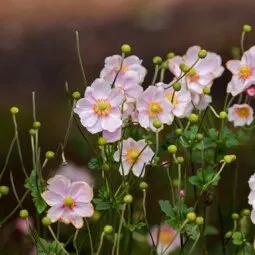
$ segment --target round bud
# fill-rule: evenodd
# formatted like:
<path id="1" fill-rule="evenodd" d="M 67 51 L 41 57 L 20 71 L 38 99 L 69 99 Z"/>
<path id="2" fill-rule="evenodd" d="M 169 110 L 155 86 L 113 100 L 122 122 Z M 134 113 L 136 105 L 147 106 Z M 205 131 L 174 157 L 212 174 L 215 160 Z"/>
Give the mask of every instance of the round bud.
<path id="1" fill-rule="evenodd" d="M 228 231 L 225 235 L 226 240 L 227 239 L 232 238 L 230 237 L 234 234 L 233 233 L 232 231 Z"/>
<path id="2" fill-rule="evenodd" d="M 204 87 L 203 89 L 203 93 L 206 95 L 210 94 L 211 92 L 211 88 L 209 87 Z"/>
<path id="3" fill-rule="evenodd" d="M 206 57 L 207 55 L 207 51 L 203 49 L 201 49 L 198 53 L 198 57 L 202 59 Z"/>
<path id="4" fill-rule="evenodd" d="M 156 56 L 153 58 L 153 62 L 156 66 L 157 65 L 161 64 L 163 60 L 162 59 L 160 56 Z"/>
<path id="5" fill-rule="evenodd" d="M 128 44 L 123 44 L 121 47 L 122 54 L 123 53 L 125 53 L 126 54 L 131 52 L 131 46 Z"/>
<path id="6" fill-rule="evenodd" d="M 139 186 L 140 188 L 140 189 L 144 190 L 148 188 L 148 184 L 145 182 L 141 182 Z"/>
<path id="7" fill-rule="evenodd" d="M 37 129 L 41 127 L 41 123 L 39 121 L 35 121 L 33 124 L 33 128 Z"/>
<path id="8" fill-rule="evenodd" d="M 107 140 L 103 137 L 99 137 L 98 142 L 99 145 L 105 145 L 107 142 Z"/>
<path id="9" fill-rule="evenodd" d="M 182 72 L 186 73 L 190 71 L 190 67 L 184 64 L 180 64 L 180 66 L 179 66 Z"/>
<path id="10" fill-rule="evenodd" d="M 198 120 L 198 115 L 193 113 L 191 114 L 190 114 L 189 118 L 188 118 L 191 123 L 196 123 Z"/>
<path id="11" fill-rule="evenodd" d="M 179 187 L 179 183 L 180 183 L 178 179 L 174 179 L 173 182 L 173 186 L 174 188 L 178 188 Z"/>
<path id="12" fill-rule="evenodd" d="M 223 111 L 222 110 L 219 114 L 220 119 L 221 119 L 223 120 L 227 118 L 227 112 Z"/>
<path id="13" fill-rule="evenodd" d="M 110 169 L 109 165 L 105 163 L 106 164 L 103 164 L 101 168 L 102 168 L 102 170 L 106 172 L 110 170 Z"/>
<path id="14" fill-rule="evenodd" d="M 157 129 L 161 128 L 162 126 L 162 124 L 160 120 L 157 119 L 153 121 L 153 126 Z"/>
<path id="15" fill-rule="evenodd" d="M 20 211 L 19 214 L 21 218 L 26 219 L 29 215 L 28 211 L 24 209 Z"/>
<path id="16" fill-rule="evenodd" d="M 204 218 L 202 217 L 197 217 L 196 220 L 196 224 L 199 225 L 203 225 L 204 223 Z"/>
<path id="17" fill-rule="evenodd" d="M 169 145 L 168 148 L 168 152 L 172 154 L 176 153 L 177 152 L 177 148 L 176 145 Z"/>
<path id="18" fill-rule="evenodd" d="M 227 163 L 231 163 L 233 160 L 232 156 L 230 155 L 225 155 L 224 157 L 224 161 Z"/>
<path id="19" fill-rule="evenodd" d="M 182 157 L 177 157 L 176 160 L 177 165 L 178 164 L 182 164 L 184 162 L 184 158 Z"/>
<path id="20" fill-rule="evenodd" d="M 183 130 L 179 128 L 175 130 L 175 132 L 177 136 L 181 136 L 183 134 Z"/>
<path id="21" fill-rule="evenodd" d="M 113 231 L 113 227 L 110 225 L 105 225 L 104 228 L 104 230 L 103 230 L 105 234 L 111 234 Z"/>
<path id="22" fill-rule="evenodd" d="M 236 160 L 236 155 L 234 154 L 229 155 L 232 157 L 232 162 Z"/>
<path id="23" fill-rule="evenodd" d="M 188 214 L 187 212 L 186 218 L 190 221 L 195 221 L 196 219 L 196 214 L 193 212 L 189 212 Z"/>
<path id="24" fill-rule="evenodd" d="M 246 209 L 242 210 L 241 214 L 243 215 L 241 216 L 250 216 L 251 211 L 249 209 Z"/>
<path id="25" fill-rule="evenodd" d="M 204 139 L 204 135 L 202 133 L 198 133 L 196 136 L 196 137 L 198 141 L 202 141 Z"/>
<path id="26" fill-rule="evenodd" d="M 235 213 L 234 212 L 231 216 L 232 219 L 234 220 L 238 220 L 239 218 L 239 214 Z"/>
<path id="27" fill-rule="evenodd" d="M 127 195 L 123 198 L 124 203 L 126 203 L 127 204 L 132 203 L 133 199 L 132 195 L 129 194 Z"/>
<path id="28" fill-rule="evenodd" d="M 101 213 L 99 211 L 95 211 L 91 218 L 92 220 L 96 222 L 97 221 L 101 218 Z"/>
<path id="29" fill-rule="evenodd" d="M 30 128 L 29 133 L 31 136 L 35 136 L 36 132 L 36 130 L 35 129 L 31 129 Z"/>
<path id="30" fill-rule="evenodd" d="M 8 195 L 9 191 L 9 187 L 7 186 L 0 186 L 0 194 L 3 195 Z"/>
<path id="31" fill-rule="evenodd" d="M 175 82 L 173 85 L 173 89 L 176 91 L 180 91 L 181 89 L 181 84 L 179 82 Z"/>
<path id="32" fill-rule="evenodd" d="M 48 226 L 52 224 L 50 223 L 52 223 L 50 218 L 48 217 L 43 217 L 41 221 L 44 226 Z"/>
<path id="33" fill-rule="evenodd" d="M 72 93 L 72 98 L 76 100 L 80 99 L 81 96 L 80 92 L 76 91 Z"/>
<path id="34" fill-rule="evenodd" d="M 179 196 L 182 198 L 186 196 L 186 191 L 182 189 L 179 191 Z"/>
<path id="35" fill-rule="evenodd" d="M 45 154 L 46 159 L 53 159 L 55 157 L 55 153 L 52 151 L 47 151 Z"/>
<path id="36" fill-rule="evenodd" d="M 164 61 L 161 66 L 163 69 L 168 69 L 168 61 Z"/>
<path id="37" fill-rule="evenodd" d="M 11 107 L 10 109 L 10 113 L 13 114 L 17 114 L 19 112 L 19 108 L 17 107 Z"/>
<path id="38" fill-rule="evenodd" d="M 243 32 L 247 33 L 250 32 L 251 32 L 252 28 L 250 25 L 246 24 L 242 26 L 244 27 L 242 28 Z"/>
<path id="39" fill-rule="evenodd" d="M 167 55 L 167 59 L 171 59 L 175 57 L 175 54 L 173 52 L 169 52 Z"/>

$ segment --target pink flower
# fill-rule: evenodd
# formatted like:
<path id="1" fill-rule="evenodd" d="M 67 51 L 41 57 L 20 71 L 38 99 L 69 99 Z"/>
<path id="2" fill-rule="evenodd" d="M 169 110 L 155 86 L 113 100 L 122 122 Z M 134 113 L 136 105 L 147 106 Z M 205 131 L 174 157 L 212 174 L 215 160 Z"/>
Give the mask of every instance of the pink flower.
<path id="1" fill-rule="evenodd" d="M 235 96 L 241 93 L 251 86 L 255 81 L 255 47 L 251 47 L 248 51 L 244 52 L 243 56 L 242 56 L 241 60 L 231 60 L 226 63 L 227 68 L 231 71 L 233 75 L 231 81 L 228 83 L 227 92 L 232 94 L 232 96 Z"/>
<path id="2" fill-rule="evenodd" d="M 47 215 L 51 220 L 53 222 L 60 221 L 66 224 L 72 223 L 77 229 L 81 228 L 83 225 L 83 217 L 90 217 L 94 214 L 94 209 L 91 203 L 93 196 L 93 191 L 91 187 L 85 182 L 72 182 L 64 176 L 60 175 L 55 175 L 54 177 L 48 180 L 48 184 L 47 191 L 43 192 L 41 195 L 47 204 L 52 207 L 48 211 Z"/>
<path id="3" fill-rule="evenodd" d="M 192 93 L 191 96 L 192 98 L 192 102 L 196 109 L 202 110 L 206 109 L 208 105 L 212 102 L 212 97 L 209 95 L 200 94 Z"/>
<path id="4" fill-rule="evenodd" d="M 32 219 L 31 218 L 25 219 L 18 218 L 15 223 L 16 229 L 17 229 L 21 232 L 26 235 L 30 233 L 30 227 L 32 227 L 33 223 Z"/>
<path id="5" fill-rule="evenodd" d="M 170 60 L 169 61 L 169 68 L 172 73 L 177 77 L 181 76 L 182 73 L 180 68 L 180 64 L 184 64 L 190 67 L 198 60 L 197 63 L 189 72 L 185 77 L 187 84 L 187 89 L 192 92 L 195 93 L 203 94 L 203 88 L 211 86 L 214 79 L 222 75 L 224 69 L 221 64 L 221 60 L 220 56 L 212 52 L 208 52 L 206 58 L 202 59 L 198 59 L 198 54 L 201 47 L 197 46 L 193 46 L 188 49 L 186 53 L 183 57 L 177 56 Z"/>
<path id="6" fill-rule="evenodd" d="M 164 95 L 170 104 L 171 108 L 172 107 L 171 111 L 173 115 L 179 118 L 183 118 L 188 116 L 191 112 L 193 108 L 193 106 L 191 102 L 191 93 L 185 89 L 184 85 L 180 91 L 174 91 L 173 87 L 168 87 L 170 86 L 169 84 L 165 84 L 161 82 L 160 82 L 156 84 L 156 85 L 163 88 L 164 90 Z"/>
<path id="7" fill-rule="evenodd" d="M 233 106 L 228 109 L 228 119 L 231 123 L 232 122 L 235 127 L 240 126 L 249 125 L 252 123 L 253 119 L 253 109 L 247 104 L 234 104 Z"/>
<path id="8" fill-rule="evenodd" d="M 180 247 L 180 236 L 175 229 L 173 229 L 169 226 L 166 224 L 161 224 L 160 226 L 156 225 L 151 228 L 151 232 L 152 238 L 148 233 L 147 238 L 148 242 L 152 247 L 154 241 L 155 244 L 159 243 L 158 244 L 157 249 L 157 253 L 160 254 L 168 254 L 173 251 Z"/>
<path id="9" fill-rule="evenodd" d="M 120 107 L 123 101 L 123 93 L 118 89 L 111 89 L 111 85 L 107 82 L 102 79 L 97 79 L 92 83 L 91 87 L 88 87 L 85 92 L 85 97 L 79 100 L 78 101 L 74 110 L 74 112 L 78 114 L 81 120 L 82 125 L 87 128 L 88 131 L 93 134 L 106 130 L 110 132 L 116 131 L 122 124 Z"/>
<path id="10" fill-rule="evenodd" d="M 107 141 L 107 143 L 112 143 L 117 141 L 121 139 L 121 128 L 119 128 L 115 131 L 114 132 L 110 132 L 105 130 L 103 132 L 103 136 Z"/>
<path id="11" fill-rule="evenodd" d="M 131 71 L 129 71 L 120 76 L 118 76 L 114 84 L 114 87 L 119 89 L 123 91 L 127 102 L 134 102 L 141 93 L 143 90 L 142 86 L 138 84 L 138 78 L 136 73 Z"/>
<path id="12" fill-rule="evenodd" d="M 140 96 L 137 100 L 137 106 L 136 108 L 138 112 L 138 121 L 141 126 L 145 128 L 149 128 L 153 131 L 157 131 L 156 130 L 153 126 L 153 121 L 157 119 L 161 121 L 161 123 L 166 124 L 171 124 L 174 118 L 172 113 L 171 112 L 173 107 L 165 97 L 164 94 L 164 89 L 160 87 L 153 86 L 149 86 Z"/>
<path id="13" fill-rule="evenodd" d="M 255 85 L 251 85 L 250 87 L 246 89 L 246 94 L 251 97 L 255 97 Z"/>
<path id="14" fill-rule="evenodd" d="M 100 78 L 103 78 L 108 81 L 113 82 L 115 78 L 117 73 L 118 73 L 118 78 L 120 75 L 120 77 L 127 72 L 132 72 L 137 76 L 139 84 L 140 83 L 142 83 L 146 74 L 146 69 L 140 64 L 142 64 L 142 60 L 138 58 L 139 57 L 133 55 L 128 57 L 123 60 L 122 67 L 121 64 L 122 57 L 119 55 L 112 55 L 114 56 L 107 57 L 105 60 L 105 65 L 100 74 Z"/>
<path id="15" fill-rule="evenodd" d="M 120 151 L 120 149 L 114 153 L 114 159 L 116 162 L 120 162 L 120 166 L 119 171 L 122 175 L 127 175 L 131 170 L 136 177 L 143 176 L 144 176 L 145 171 L 144 170 L 146 165 L 150 162 L 154 155 L 154 153 L 147 144 L 144 140 L 135 141 L 135 140 L 131 138 L 127 138 L 129 139 L 123 141 L 122 146 L 122 151 Z"/>
<path id="16" fill-rule="evenodd" d="M 94 180 L 88 170 L 84 167 L 79 167 L 73 164 L 73 163 L 69 163 L 67 164 L 61 165 L 56 172 L 57 175 L 62 175 L 71 180 L 72 182 L 77 181 L 82 181 L 88 183 L 90 186 L 94 184 Z"/>

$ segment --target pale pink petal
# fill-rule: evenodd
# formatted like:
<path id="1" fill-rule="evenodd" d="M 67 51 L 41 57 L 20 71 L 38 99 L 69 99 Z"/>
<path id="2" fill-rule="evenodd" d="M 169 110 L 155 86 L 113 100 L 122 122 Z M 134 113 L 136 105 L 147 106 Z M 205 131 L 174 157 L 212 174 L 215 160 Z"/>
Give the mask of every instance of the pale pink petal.
<path id="1" fill-rule="evenodd" d="M 118 128 L 116 131 L 112 132 L 106 131 L 108 130 L 103 130 L 103 136 L 107 141 L 107 143 L 112 143 L 117 141 L 121 139 L 121 128 Z"/>
<path id="2" fill-rule="evenodd" d="M 149 127 L 149 118 L 147 114 L 147 112 L 143 111 L 141 112 L 139 112 L 138 117 L 138 121 L 142 127 L 147 128 Z"/>
<path id="3" fill-rule="evenodd" d="M 128 174 L 130 170 L 131 165 L 125 160 L 122 160 L 122 164 L 120 164 L 120 166 L 119 170 L 120 174 L 125 176 L 128 175 Z"/>
<path id="4" fill-rule="evenodd" d="M 63 197 L 59 195 L 54 192 L 50 191 L 46 191 L 42 193 L 41 196 L 49 206 L 54 206 L 63 204 Z"/>
<path id="5" fill-rule="evenodd" d="M 111 92 L 111 87 L 110 83 L 105 81 L 104 79 L 100 79 L 98 78 L 91 84 L 91 88 L 93 88 L 92 94 L 95 99 L 103 99 L 108 97 Z"/>
<path id="6" fill-rule="evenodd" d="M 50 218 L 52 222 L 55 222 L 61 218 L 64 212 L 64 207 L 62 206 L 55 206 L 51 207 L 48 211 L 47 216 L 48 217 Z"/>
<path id="7" fill-rule="evenodd" d="M 49 183 L 48 190 L 49 190 L 63 197 L 67 196 L 69 194 L 69 190 L 71 186 L 71 183 L 69 179 L 64 176 L 60 175 L 55 175 L 54 177 L 48 180 L 48 185 Z"/>
<path id="8" fill-rule="evenodd" d="M 129 56 L 124 59 L 123 64 L 129 66 L 135 64 L 139 64 L 139 66 L 142 62 L 142 60 L 140 60 L 137 56 L 133 55 L 131 56 Z"/>
<path id="9" fill-rule="evenodd" d="M 108 130 L 106 131 L 112 132 L 116 131 L 121 125 L 122 124 L 122 120 L 114 115 L 112 114 L 107 115 L 109 116 L 105 116 L 102 120 L 102 124 L 101 122 L 102 128 L 104 130 Z"/>
<path id="10" fill-rule="evenodd" d="M 87 129 L 90 133 L 94 134 L 102 131 L 103 130 L 102 127 L 102 117 L 98 117 L 97 121 L 94 126 L 90 127 L 87 127 Z"/>
<path id="11" fill-rule="evenodd" d="M 133 165 L 132 171 L 133 173 L 136 177 L 143 177 L 145 173 L 145 167 L 144 167 L 145 165 L 143 161 L 139 160 Z"/>
<path id="12" fill-rule="evenodd" d="M 87 183 L 83 182 L 73 182 L 71 186 L 70 195 L 75 201 L 80 202 L 87 203 L 91 201 L 93 197 L 93 191 L 92 189 Z"/>
<path id="13" fill-rule="evenodd" d="M 169 60 L 169 68 L 172 73 L 177 77 L 179 77 L 181 75 L 180 64 L 183 64 L 183 59 L 179 56 L 177 56 Z"/>
<path id="14" fill-rule="evenodd" d="M 185 64 L 189 66 L 190 68 L 198 59 L 198 53 L 201 48 L 200 46 L 195 46 L 197 45 L 190 47 L 187 51 L 184 57 L 183 56 Z"/>
<path id="15" fill-rule="evenodd" d="M 239 60 L 230 60 L 226 63 L 226 67 L 234 74 L 238 74 L 239 69 L 241 65 Z"/>
<path id="16" fill-rule="evenodd" d="M 79 229 L 83 227 L 83 218 L 75 214 L 71 214 L 73 215 L 70 215 L 70 219 L 71 223 L 75 226 L 76 229 Z"/>
<path id="17" fill-rule="evenodd" d="M 96 123 L 98 119 L 98 115 L 93 112 L 92 112 L 84 118 L 81 119 L 81 122 L 83 126 L 91 128 L 91 127 L 95 126 Z"/>
<path id="18" fill-rule="evenodd" d="M 151 150 L 152 149 L 148 147 L 143 151 L 142 156 L 142 161 L 144 161 L 146 163 L 150 162 L 155 153 Z"/>
<path id="19" fill-rule="evenodd" d="M 112 107 L 116 107 L 120 106 L 123 100 L 123 92 L 117 89 L 113 89 L 109 95 L 108 99 Z"/>
<path id="20" fill-rule="evenodd" d="M 84 203 L 78 202 L 73 209 L 73 214 L 77 214 L 78 216 L 85 217 L 91 217 L 93 215 L 94 211 L 93 205 L 90 203 Z"/>

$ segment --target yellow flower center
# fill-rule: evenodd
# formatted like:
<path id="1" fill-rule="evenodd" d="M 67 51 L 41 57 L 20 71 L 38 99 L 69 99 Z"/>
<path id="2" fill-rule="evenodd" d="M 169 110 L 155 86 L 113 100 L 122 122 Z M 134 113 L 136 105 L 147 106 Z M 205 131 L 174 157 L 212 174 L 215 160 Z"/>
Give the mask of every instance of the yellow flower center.
<path id="1" fill-rule="evenodd" d="M 246 65 L 241 67 L 240 68 L 238 73 L 240 78 L 245 79 L 249 78 L 252 74 L 252 68 L 250 68 L 250 67 Z"/>
<path id="2" fill-rule="evenodd" d="M 134 148 L 130 148 L 127 152 L 126 156 L 126 160 L 130 163 L 128 164 L 134 164 L 132 163 L 137 162 L 140 156 L 139 157 L 140 151 L 138 149 Z"/>
<path id="3" fill-rule="evenodd" d="M 163 110 L 159 103 L 155 102 L 150 102 L 148 106 L 148 110 L 150 118 L 151 117 L 156 118 L 158 114 L 162 112 Z"/>
<path id="4" fill-rule="evenodd" d="M 200 76 L 199 76 L 194 68 L 193 68 L 187 73 L 187 77 L 188 77 L 190 82 L 195 82 L 199 80 Z"/>
<path id="5" fill-rule="evenodd" d="M 102 115 L 105 116 L 109 114 L 111 110 L 111 104 L 107 101 L 109 100 L 103 99 L 98 99 L 96 103 L 95 105 L 94 103 L 94 109 L 93 107 L 94 112 L 98 115 Z"/>
<path id="6" fill-rule="evenodd" d="M 246 107 L 242 107 L 240 108 L 236 108 L 236 114 L 241 118 L 248 118 L 249 117 L 249 113 L 250 113 L 248 108 Z"/>
<path id="7" fill-rule="evenodd" d="M 116 71 L 127 72 L 129 70 L 128 66 L 122 65 L 121 69 L 120 70 L 120 66 L 116 66 L 115 70 L 116 68 Z"/>
<path id="8" fill-rule="evenodd" d="M 175 94 L 173 98 L 173 93 L 166 93 L 165 95 L 169 102 L 173 104 L 174 106 L 178 105 L 179 101 L 178 103 L 178 99 L 176 95 Z"/>
<path id="9" fill-rule="evenodd" d="M 73 208 L 75 206 L 75 202 L 73 198 L 70 196 L 68 196 L 64 198 L 64 202 L 65 206 L 69 208 Z"/>
<path id="10" fill-rule="evenodd" d="M 170 244 L 173 239 L 174 236 L 171 231 L 167 230 L 161 230 L 159 234 L 159 243 L 165 245 Z"/>

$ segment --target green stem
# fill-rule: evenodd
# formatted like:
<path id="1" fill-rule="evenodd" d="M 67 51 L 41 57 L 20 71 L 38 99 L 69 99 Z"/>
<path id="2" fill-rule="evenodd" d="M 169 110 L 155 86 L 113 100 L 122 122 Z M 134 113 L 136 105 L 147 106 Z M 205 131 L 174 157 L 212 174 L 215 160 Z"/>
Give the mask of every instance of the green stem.
<path id="1" fill-rule="evenodd" d="M 13 176 L 11 170 L 10 173 L 10 178 L 12 189 L 14 193 L 15 197 L 17 201 L 20 206 L 20 208 L 22 208 L 22 204 L 21 206 L 20 200 L 15 187 Z"/>
<path id="2" fill-rule="evenodd" d="M 155 85 L 159 70 L 159 65 L 156 65 L 155 68 L 154 75 L 152 80 L 151 85 Z"/>
<path id="3" fill-rule="evenodd" d="M 91 255 L 93 255 L 93 245 L 92 238 L 89 225 L 87 220 L 85 217 L 86 228 L 87 226 L 88 231 L 89 241 L 91 253 Z"/>
<path id="4" fill-rule="evenodd" d="M 100 238 L 100 244 L 99 242 L 98 252 L 97 250 L 96 255 L 100 255 L 100 252 L 103 244 L 104 238 L 104 231 L 103 231 Z"/>
<path id="5" fill-rule="evenodd" d="M 124 219 L 124 215 L 126 207 L 126 204 L 123 204 L 122 211 L 121 213 L 119 226 L 118 233 L 117 242 L 117 246 L 116 255 L 119 255 L 120 241 L 120 239 L 121 231 Z"/>
<path id="6" fill-rule="evenodd" d="M 77 229 L 74 235 L 73 241 L 73 245 L 75 249 L 76 255 L 79 255 L 79 253 L 77 245 L 77 236 L 78 238 L 79 229 Z"/>
<path id="7" fill-rule="evenodd" d="M 112 255 L 114 255 L 116 247 L 118 235 L 116 232 L 114 235 L 114 241 L 112 251 Z"/>

